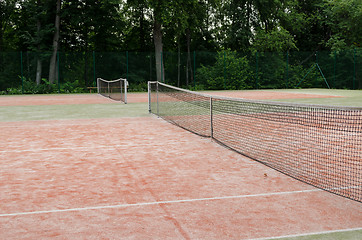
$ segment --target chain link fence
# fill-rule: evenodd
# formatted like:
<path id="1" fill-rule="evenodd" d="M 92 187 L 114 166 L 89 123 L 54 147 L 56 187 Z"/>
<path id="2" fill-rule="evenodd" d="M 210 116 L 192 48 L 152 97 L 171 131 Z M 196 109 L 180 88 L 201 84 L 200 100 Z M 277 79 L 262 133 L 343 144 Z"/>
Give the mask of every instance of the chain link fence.
<path id="1" fill-rule="evenodd" d="M 51 52 L 0 52 L 0 94 L 43 93 L 57 93 L 84 92 L 91 91 L 96 85 L 96 78 L 100 77 L 106 79 L 127 78 L 129 82 L 129 91 L 147 91 L 147 81 L 158 80 L 173 85 L 196 90 L 211 89 L 251 89 L 296 88 L 326 88 L 349 89 L 362 89 L 362 49 L 353 49 L 336 52 L 266 52 L 244 53 L 227 50 L 218 52 L 195 51 L 191 52 L 165 52 L 161 54 L 163 68 L 161 72 L 161 79 L 157 79 L 155 65 L 155 54 L 147 52 L 57 52 L 56 80 L 51 84 L 48 80 Z"/>

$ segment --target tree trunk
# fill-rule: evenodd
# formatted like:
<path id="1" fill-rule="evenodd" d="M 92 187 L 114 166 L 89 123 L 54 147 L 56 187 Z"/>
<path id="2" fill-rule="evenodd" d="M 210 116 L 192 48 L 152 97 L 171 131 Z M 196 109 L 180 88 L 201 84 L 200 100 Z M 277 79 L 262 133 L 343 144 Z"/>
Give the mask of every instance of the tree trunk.
<path id="1" fill-rule="evenodd" d="M 164 68 L 164 63 L 162 60 L 163 56 L 162 55 L 163 48 L 162 41 L 162 36 L 161 25 L 155 18 L 154 23 L 153 34 L 155 49 L 155 55 L 156 69 L 157 81 L 164 82 L 165 77 Z"/>
<path id="2" fill-rule="evenodd" d="M 52 85 L 57 77 L 57 72 L 56 70 L 57 66 L 56 62 L 57 58 L 57 53 L 59 46 L 59 38 L 60 18 L 60 14 L 61 4 L 61 0 L 57 0 L 56 7 L 55 29 L 55 31 L 53 39 L 53 50 L 52 55 L 50 60 L 49 73 L 49 81 Z"/>
<path id="3" fill-rule="evenodd" d="M 39 85 L 40 85 L 41 81 L 42 69 L 42 61 L 39 55 L 37 58 L 37 63 L 36 78 L 36 84 Z"/>

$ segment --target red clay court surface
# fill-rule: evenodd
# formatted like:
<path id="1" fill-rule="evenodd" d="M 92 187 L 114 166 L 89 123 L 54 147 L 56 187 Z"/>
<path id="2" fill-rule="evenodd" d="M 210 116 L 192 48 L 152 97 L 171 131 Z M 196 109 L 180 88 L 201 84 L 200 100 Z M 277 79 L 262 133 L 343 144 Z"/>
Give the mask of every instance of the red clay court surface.
<path id="1" fill-rule="evenodd" d="M 53 105 L 76 104 L 91 104 L 114 103 L 112 99 L 105 98 L 96 94 L 74 94 L 69 97 L 69 95 L 31 95 L 9 96 L 2 96 L 0 102 L 0 106 L 35 105 Z M 302 98 L 333 98 L 339 96 L 332 96 L 315 94 L 293 93 L 281 92 L 259 91 L 213 91 L 206 91 L 207 94 L 220 96 L 260 100 Z M 143 93 L 132 93 L 128 95 L 128 102 L 133 103 L 138 103 L 147 102 L 148 98 L 147 94 Z"/>
<path id="2" fill-rule="evenodd" d="M 251 239 L 356 229 L 362 229 L 362 204 L 357 202 L 314 188 L 227 149 L 207 139 L 195 135 L 151 115 L 144 118 L 118 118 L 0 122 L 0 239 Z M 63 104 L 110 103 L 114 102 L 94 94 L 90 95 L 66 95 L 57 97 L 49 96 L 38 96 L 50 99 L 30 102 L 31 96 L 21 96 L 17 98 L 27 98 L 26 105 L 59 104 L 64 99 Z M 147 96 L 139 94 L 129 94 L 127 107 L 132 107 L 132 98 L 147 100 Z M 0 104 L 6 101 L 12 97 L 0 98 Z"/>

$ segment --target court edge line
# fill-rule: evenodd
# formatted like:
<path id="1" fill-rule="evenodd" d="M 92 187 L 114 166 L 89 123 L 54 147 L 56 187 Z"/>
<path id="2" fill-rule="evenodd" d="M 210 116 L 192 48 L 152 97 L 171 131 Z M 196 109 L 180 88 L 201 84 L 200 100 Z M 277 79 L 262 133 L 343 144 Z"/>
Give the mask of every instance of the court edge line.
<path id="1" fill-rule="evenodd" d="M 72 212 L 78 211 L 95 210 L 109 209 L 129 207 L 139 207 L 144 206 L 164 204 L 183 203 L 191 202 L 210 201 L 216 200 L 233 199 L 249 198 L 256 197 L 263 197 L 280 195 L 293 194 L 324 191 L 320 189 L 309 189 L 307 190 L 292 191 L 286 192 L 266 193 L 246 195 L 233 196 L 215 197 L 206 198 L 190 199 L 174 200 L 164 201 L 146 202 L 126 204 L 122 204 L 105 206 L 98 206 L 90 207 L 76 208 L 64 209 L 46 210 L 42 211 L 22 212 L 16 213 L 0 214 L 0 217 L 20 216 L 25 215 L 45 214 L 49 213 Z"/>
<path id="2" fill-rule="evenodd" d="M 341 229 L 335 230 L 323 231 L 319 232 L 305 233 L 301 234 L 289 235 L 273 237 L 258 238 L 254 239 L 248 239 L 251 240 L 271 240 L 276 239 L 291 238 L 307 236 L 319 235 L 323 234 L 338 233 L 349 232 L 353 231 L 357 231 L 362 230 L 362 227 L 360 227 L 358 228 Z"/>

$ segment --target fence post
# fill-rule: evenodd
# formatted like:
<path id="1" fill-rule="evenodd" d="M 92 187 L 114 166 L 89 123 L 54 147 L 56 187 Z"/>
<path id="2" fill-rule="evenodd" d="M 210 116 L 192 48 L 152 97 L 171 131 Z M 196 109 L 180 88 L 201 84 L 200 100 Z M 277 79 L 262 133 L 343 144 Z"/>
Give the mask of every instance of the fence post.
<path id="1" fill-rule="evenodd" d="M 151 83 L 152 82 L 148 81 L 148 110 L 150 114 L 151 112 Z"/>
<path id="2" fill-rule="evenodd" d="M 128 67 L 129 62 L 128 59 L 129 61 L 128 57 L 129 59 L 128 51 L 126 51 L 126 78 L 128 82 L 128 77 L 129 65 Z"/>
<path id="3" fill-rule="evenodd" d="M 286 88 L 290 87 L 289 86 L 289 51 L 287 51 L 286 54 Z"/>
<path id="4" fill-rule="evenodd" d="M 96 61 L 95 63 L 96 60 L 95 55 L 95 51 L 93 51 L 93 76 L 94 80 L 93 85 L 96 86 Z"/>
<path id="5" fill-rule="evenodd" d="M 356 50 L 354 47 L 353 59 L 354 65 L 353 80 L 353 90 L 357 88 L 355 88 L 356 83 L 355 85 L 356 79 Z"/>
<path id="6" fill-rule="evenodd" d="M 152 54 L 153 53 L 149 52 L 150 63 L 149 74 L 149 78 L 150 76 L 149 80 L 152 81 Z"/>
<path id="7" fill-rule="evenodd" d="M 195 79 L 196 73 L 196 52 L 194 49 L 194 69 L 193 73 L 194 77 L 193 75 L 194 85 L 194 89 L 196 87 L 196 83 Z"/>
<path id="8" fill-rule="evenodd" d="M 256 89 L 258 89 L 258 52 L 256 52 Z"/>
<path id="9" fill-rule="evenodd" d="M 213 100 L 211 96 L 210 99 L 210 104 L 209 102 L 210 106 L 210 136 L 212 140 L 213 138 Z"/>
<path id="10" fill-rule="evenodd" d="M 57 80 L 58 88 L 58 93 L 60 93 L 60 56 L 58 50 L 57 53 L 57 76 L 58 74 L 57 78 L 58 82 Z"/>
<path id="11" fill-rule="evenodd" d="M 226 53 L 224 49 L 224 54 L 223 58 L 224 68 L 223 85 L 224 91 L 226 87 L 225 88 L 226 74 Z"/>
<path id="12" fill-rule="evenodd" d="M 334 71 L 333 75 L 334 73 L 333 80 L 333 88 L 337 88 L 335 87 L 336 79 L 336 59 L 337 55 L 336 57 L 336 51 L 334 51 Z"/>
<path id="13" fill-rule="evenodd" d="M 159 118 L 159 93 L 158 95 L 159 91 L 159 82 L 156 82 L 156 92 L 157 106 L 157 115 Z"/>
<path id="14" fill-rule="evenodd" d="M 161 66 L 161 82 L 165 83 L 163 79 L 163 52 L 161 52 L 160 54 L 161 60 L 160 58 L 161 64 L 160 68 Z"/>
<path id="15" fill-rule="evenodd" d="M 315 54 L 316 60 L 315 66 L 316 65 L 319 69 L 318 56 L 318 52 L 317 50 Z M 318 82 L 318 75 L 316 75 L 316 82 Z"/>
<path id="16" fill-rule="evenodd" d="M 21 66 L 21 76 L 22 90 L 22 94 L 24 94 L 24 87 L 23 72 L 23 53 L 21 50 L 20 54 Z"/>

